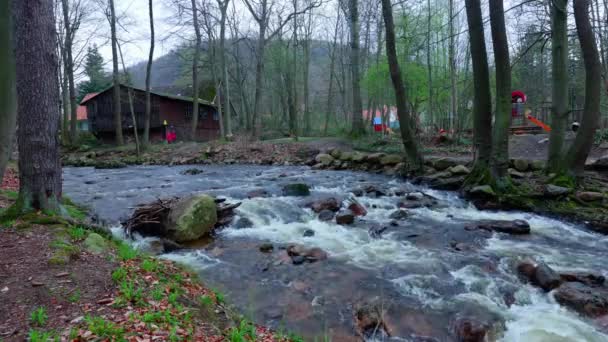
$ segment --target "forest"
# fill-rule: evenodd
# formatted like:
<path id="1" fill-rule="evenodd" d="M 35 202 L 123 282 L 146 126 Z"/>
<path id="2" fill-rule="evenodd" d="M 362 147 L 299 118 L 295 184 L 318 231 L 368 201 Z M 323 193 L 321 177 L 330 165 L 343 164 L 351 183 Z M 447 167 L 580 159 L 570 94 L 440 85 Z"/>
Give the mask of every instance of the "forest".
<path id="1" fill-rule="evenodd" d="M 31 0 L 0 1 L 0 221 L 0 341 L 410 341 L 608 341 L 608 274 L 602 261 L 608 250 L 608 0 Z"/>

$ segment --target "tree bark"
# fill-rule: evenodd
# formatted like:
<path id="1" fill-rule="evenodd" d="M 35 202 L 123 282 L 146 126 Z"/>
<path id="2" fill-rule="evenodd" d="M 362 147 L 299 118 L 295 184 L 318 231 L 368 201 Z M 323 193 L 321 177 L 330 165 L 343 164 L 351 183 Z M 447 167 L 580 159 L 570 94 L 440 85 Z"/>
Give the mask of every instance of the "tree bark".
<path id="1" fill-rule="evenodd" d="M 491 31 L 494 50 L 496 73 L 496 107 L 495 120 L 493 128 L 492 155 L 491 161 L 492 167 L 492 174 L 498 188 L 503 189 L 509 185 L 508 174 L 509 158 L 508 145 L 511 108 L 511 71 L 509 51 L 504 15 L 503 0 L 489 0 L 490 8 Z"/>
<path id="2" fill-rule="evenodd" d="M 552 97 L 551 128 L 548 155 L 548 170 L 551 172 L 560 172 L 562 159 L 562 155 L 564 151 L 564 142 L 566 130 L 568 113 L 568 46 L 567 23 L 567 6 L 568 0 L 553 0 L 551 3 L 552 57 Z"/>
<path id="3" fill-rule="evenodd" d="M 71 143 L 76 143 L 77 137 L 77 107 L 76 94 L 74 80 L 74 63 L 72 54 L 73 44 L 73 35 L 72 24 L 70 20 L 68 0 L 62 0 L 62 9 L 64 21 L 65 33 L 65 41 L 64 48 L 65 52 L 64 59 L 64 68 L 65 76 L 68 81 L 69 96 L 71 113 L 70 124 L 70 139 Z"/>
<path id="4" fill-rule="evenodd" d="M 198 67 L 200 55 L 201 39 L 201 34 L 199 25 L 198 20 L 198 13 L 196 0 L 191 0 L 192 7 L 193 23 L 194 28 L 196 37 L 195 50 L 193 60 L 192 69 L 193 95 L 192 93 L 193 103 L 192 117 L 191 128 L 191 140 L 195 141 L 197 138 L 198 121 L 199 111 L 199 79 L 198 74 L 199 72 Z"/>
<path id="5" fill-rule="evenodd" d="M 601 64 L 594 32 L 589 17 L 589 0 L 574 0 L 574 13 L 578 36 L 584 61 L 585 71 L 585 105 L 579 130 L 574 141 L 565 157 L 565 164 L 570 174 L 578 176 L 583 173 L 586 160 L 593 144 L 594 135 L 598 125 L 600 114 L 601 92 Z"/>
<path id="6" fill-rule="evenodd" d="M 455 128 L 455 123 L 457 115 L 457 69 L 455 52 L 456 46 L 455 40 L 454 23 L 454 0 L 449 0 L 449 33 L 450 37 L 449 44 L 449 60 L 450 82 L 450 108 L 449 125 L 452 130 Z"/>
<path id="7" fill-rule="evenodd" d="M 391 0 L 382 0 L 382 7 L 386 33 L 386 42 L 387 54 L 391 78 L 394 88 L 397 106 L 397 110 L 400 123 L 400 131 L 407 159 L 408 169 L 415 173 L 422 171 L 423 167 L 423 159 L 420 153 L 418 144 L 412 132 L 413 123 L 407 107 L 406 90 L 402 78 L 396 51 L 394 27 Z"/>
<path id="8" fill-rule="evenodd" d="M 116 25 L 116 17 L 114 4 L 114 0 L 109 0 L 110 12 L 111 39 L 112 47 L 113 69 L 113 116 L 115 129 L 116 141 L 116 145 L 123 145 L 124 143 L 122 127 L 121 98 L 118 55 Z M 74 116 L 73 112 L 71 116 Z"/>
<path id="9" fill-rule="evenodd" d="M 360 43 L 358 0 L 348 0 L 349 7 L 350 35 L 350 47 L 352 94 L 352 101 L 353 105 L 352 112 L 352 127 L 351 134 L 354 136 L 359 136 L 365 134 L 365 128 L 363 123 L 362 112 L 363 112 L 361 95 L 359 61 L 360 53 L 359 49 Z"/>
<path id="10" fill-rule="evenodd" d="M 146 89 L 145 100 L 145 115 L 144 122 L 143 143 L 144 147 L 148 145 L 150 141 L 150 135 L 151 113 L 152 109 L 151 96 L 151 80 L 152 66 L 154 57 L 155 41 L 154 16 L 153 9 L 153 0 L 149 0 L 149 11 L 150 37 L 150 43 L 149 56 L 146 71 L 146 77 L 145 84 Z"/>
<path id="11" fill-rule="evenodd" d="M 474 93 L 473 114 L 474 120 L 473 124 L 475 153 L 475 168 L 476 173 L 482 173 L 488 170 L 491 152 L 492 134 L 492 107 L 489 77 L 489 69 L 487 59 L 482 14 L 480 4 L 480 0 L 466 0 L 465 2 L 469 32 L 469 36 L 473 73 Z"/>
<path id="12" fill-rule="evenodd" d="M 52 1 L 13 1 L 13 16 L 18 19 L 15 24 L 15 50 L 18 109 L 18 134 L 20 189 L 19 197 L 16 206 L 18 213 L 33 210 L 47 210 L 55 212 L 59 211 L 62 186 L 62 178 L 59 151 L 59 137 L 58 132 L 60 119 L 59 100 L 60 99 L 57 73 L 58 59 L 55 47 L 56 33 Z M 31 104 L 34 98 L 37 105 Z"/>
<path id="13" fill-rule="evenodd" d="M 133 130 L 135 142 L 136 150 L 136 155 L 139 159 L 140 153 L 140 142 L 139 138 L 137 120 L 134 108 L 134 104 L 133 95 L 131 87 L 128 87 L 127 90 L 129 104 L 129 108 L 133 125 Z M 118 48 L 122 66 L 123 68 L 123 72 L 125 75 L 129 75 L 125 64 L 120 44 L 118 44 Z"/>
<path id="14" fill-rule="evenodd" d="M 338 10 L 332 43 L 329 46 L 331 50 L 330 55 L 330 61 L 329 76 L 330 76 L 328 89 L 325 122 L 324 127 L 324 131 L 323 135 L 327 136 L 328 127 L 329 125 L 330 117 L 335 117 L 335 115 L 332 108 L 334 75 L 335 63 L 337 48 L 337 41 L 339 29 L 340 20 L 340 16 L 341 12 Z"/>
<path id="15" fill-rule="evenodd" d="M 229 140 L 232 136 L 232 122 L 230 94 L 228 71 L 228 65 L 226 55 L 225 38 L 227 14 L 227 10 L 230 0 L 218 0 L 218 4 L 221 12 L 220 29 L 220 65 L 222 74 L 224 99 L 225 135 Z"/>
<path id="16" fill-rule="evenodd" d="M 432 128 L 434 123 L 433 92 L 432 66 L 431 55 L 431 34 L 432 24 L 431 1 L 427 0 L 427 9 L 428 13 L 427 20 L 427 35 L 426 39 L 427 55 L 427 66 L 428 88 L 428 119 Z"/>
<path id="17" fill-rule="evenodd" d="M 10 1 L 0 1 L 0 44 L 3 48 L 0 52 L 0 185 L 3 179 L 4 172 L 11 155 L 17 115 L 17 97 L 15 83 L 15 63 L 13 51 L 13 24 L 11 14 Z"/>

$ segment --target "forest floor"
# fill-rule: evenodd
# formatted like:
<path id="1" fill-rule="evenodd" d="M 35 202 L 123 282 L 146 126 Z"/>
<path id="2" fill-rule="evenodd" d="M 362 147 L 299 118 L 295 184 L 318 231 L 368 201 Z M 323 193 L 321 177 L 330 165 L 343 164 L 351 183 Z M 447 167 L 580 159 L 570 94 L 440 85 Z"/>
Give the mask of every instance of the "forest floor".
<path id="1" fill-rule="evenodd" d="M 194 274 L 174 263 L 144 255 L 100 232 L 96 233 L 82 226 L 70 224 L 76 219 L 84 219 L 85 213 L 69 202 L 64 205 L 73 218 L 69 220 L 36 212 L 14 220 L 3 219 L 0 223 L 0 249 L 2 253 L 0 266 L 0 341 L 111 341 L 272 341 L 298 341 L 297 337 L 274 333 L 263 327 L 254 325 L 237 314 L 225 304 L 223 294 L 203 286 Z M 14 201 L 17 193 L 13 190 L 1 189 L 0 194 L 0 212 Z"/>

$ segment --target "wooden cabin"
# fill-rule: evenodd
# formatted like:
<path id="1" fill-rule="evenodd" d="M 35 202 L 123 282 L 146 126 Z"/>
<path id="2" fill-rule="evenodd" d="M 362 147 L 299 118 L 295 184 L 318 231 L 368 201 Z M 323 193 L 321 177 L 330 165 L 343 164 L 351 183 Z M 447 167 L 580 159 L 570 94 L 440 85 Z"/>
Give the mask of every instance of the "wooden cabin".
<path id="1" fill-rule="evenodd" d="M 185 140 L 190 137 L 193 106 L 193 98 L 151 92 L 151 102 L 152 106 L 150 126 L 150 140 L 159 141 L 163 139 L 163 125 L 165 121 L 169 127 L 173 127 L 177 135 L 177 140 Z M 114 87 L 112 86 L 90 97 L 80 104 L 86 106 L 89 126 L 89 130 L 100 139 L 106 141 L 113 141 L 115 137 L 113 94 Z M 123 135 L 128 136 L 133 134 L 133 123 L 129 100 L 129 90 L 131 91 L 133 102 L 133 109 L 136 118 L 138 131 L 143 132 L 145 113 L 145 90 L 120 84 Z M 220 134 L 219 115 L 217 107 L 211 103 L 203 100 L 199 100 L 199 119 L 196 140 L 207 141 L 219 138 Z"/>

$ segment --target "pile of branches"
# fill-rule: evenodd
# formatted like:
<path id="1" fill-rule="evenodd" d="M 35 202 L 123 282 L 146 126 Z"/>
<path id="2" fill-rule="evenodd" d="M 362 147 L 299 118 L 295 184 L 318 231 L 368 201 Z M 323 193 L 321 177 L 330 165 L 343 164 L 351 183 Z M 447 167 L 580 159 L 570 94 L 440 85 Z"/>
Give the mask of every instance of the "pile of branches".
<path id="1" fill-rule="evenodd" d="M 129 219 L 122 223 L 123 226 L 127 235 L 132 238 L 133 231 L 139 233 L 145 236 L 163 236 L 167 235 L 167 229 L 165 225 L 166 220 L 172 208 L 179 200 L 179 198 L 175 197 L 174 198 L 164 199 L 159 199 L 152 203 L 144 205 L 138 207 Z"/>
<path id="2" fill-rule="evenodd" d="M 181 199 L 177 197 L 166 199 L 159 199 L 152 203 L 140 206 L 136 209 L 131 217 L 122 223 L 124 229 L 127 235 L 132 238 L 135 231 L 143 236 L 156 236 L 165 237 L 169 233 L 166 225 L 168 217 L 172 209 Z M 240 206 L 241 202 L 232 204 L 226 203 L 226 199 L 215 199 L 217 210 L 217 222 L 214 228 L 220 228 L 229 225 L 232 221 L 235 215 L 234 210 Z"/>

